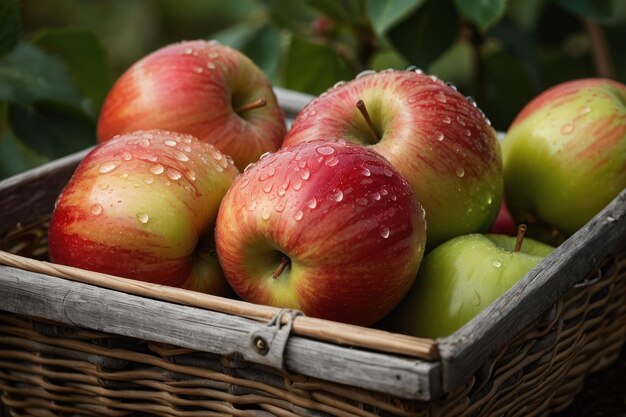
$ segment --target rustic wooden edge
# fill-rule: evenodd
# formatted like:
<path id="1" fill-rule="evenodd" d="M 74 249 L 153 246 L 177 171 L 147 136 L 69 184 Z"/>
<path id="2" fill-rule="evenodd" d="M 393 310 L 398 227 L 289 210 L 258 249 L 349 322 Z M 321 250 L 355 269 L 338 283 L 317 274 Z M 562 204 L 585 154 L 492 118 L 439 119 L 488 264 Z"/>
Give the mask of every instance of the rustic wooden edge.
<path id="1" fill-rule="evenodd" d="M 0 266 L 0 309 L 13 313 L 45 318 L 59 323 L 173 345 L 221 355 L 243 355 L 245 359 L 255 362 L 255 353 L 251 335 L 267 329 L 267 324 L 241 316 L 172 303 L 11 267 Z M 291 334 L 285 346 L 283 364 L 288 371 L 325 380 L 371 390 L 407 399 L 430 400 L 439 393 L 439 363 L 420 360 L 325 342 Z"/>
<path id="2" fill-rule="evenodd" d="M 562 244 L 500 298 L 490 305 L 466 325 L 448 337 L 437 340 L 442 363 L 443 391 L 449 392 L 462 385 L 478 370 L 479 366 L 534 320 L 538 318 L 552 306 L 591 271 L 603 257 L 626 242 L 626 188 L 595 217 L 576 233 Z"/>

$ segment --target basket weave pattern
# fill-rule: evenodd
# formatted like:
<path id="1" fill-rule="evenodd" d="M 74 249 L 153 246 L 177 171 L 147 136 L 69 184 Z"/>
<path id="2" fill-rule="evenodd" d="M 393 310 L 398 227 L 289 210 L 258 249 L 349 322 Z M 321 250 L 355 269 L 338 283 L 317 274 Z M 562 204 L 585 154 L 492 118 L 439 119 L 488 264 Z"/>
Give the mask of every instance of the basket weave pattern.
<path id="1" fill-rule="evenodd" d="M 0 387 L 3 402 L 10 408 L 12 416 L 118 416 L 141 415 L 170 416 L 364 416 L 463 416 L 498 415 L 540 416 L 565 409 L 581 389 L 584 376 L 615 361 L 626 336 L 626 247 L 601 261 L 596 269 L 540 318 L 529 326 L 478 371 L 463 388 L 437 401 L 429 402 L 409 401 L 365 390 L 310 378 L 250 363 L 236 357 L 220 356 L 188 349 L 73 327 L 4 312 L 0 316 Z M 15 229 L 3 240 L 1 249 L 42 258 L 46 255 L 46 219 L 36 225 Z"/>

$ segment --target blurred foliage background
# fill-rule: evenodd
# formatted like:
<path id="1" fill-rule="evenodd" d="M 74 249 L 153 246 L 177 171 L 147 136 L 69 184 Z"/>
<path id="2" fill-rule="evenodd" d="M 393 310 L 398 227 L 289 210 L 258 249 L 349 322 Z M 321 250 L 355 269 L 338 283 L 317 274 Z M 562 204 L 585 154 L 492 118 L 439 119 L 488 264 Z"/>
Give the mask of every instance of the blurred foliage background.
<path id="1" fill-rule="evenodd" d="M 113 81 L 136 60 L 164 45 L 187 39 L 217 39 L 244 52 L 260 66 L 275 85 L 317 95 L 340 80 L 347 80 L 366 69 L 404 68 L 412 64 L 457 86 L 460 91 L 473 97 L 498 130 L 505 130 L 525 103 L 544 89 L 565 80 L 587 77 L 609 77 L 626 83 L 626 0 L 228 0 L 103 0 L 0 0 L 0 179 L 95 144 L 95 128 L 100 106 Z"/>

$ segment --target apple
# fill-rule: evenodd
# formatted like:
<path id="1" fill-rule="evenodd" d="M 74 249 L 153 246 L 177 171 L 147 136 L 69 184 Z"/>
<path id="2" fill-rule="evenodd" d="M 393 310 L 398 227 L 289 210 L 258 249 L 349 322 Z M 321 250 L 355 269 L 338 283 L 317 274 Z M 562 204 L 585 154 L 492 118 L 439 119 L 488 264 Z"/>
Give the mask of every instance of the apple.
<path id="1" fill-rule="evenodd" d="M 424 252 L 426 233 L 424 211 L 405 178 L 379 154 L 360 145 L 328 140 L 310 142 L 282 149 L 261 159 L 242 174 L 227 192 L 220 208 L 216 225 L 216 244 L 218 257 L 229 283 L 241 298 L 254 303 L 301 310 L 305 315 L 360 325 L 369 325 L 389 312 L 409 289 L 415 277 Z"/>
<path id="2" fill-rule="evenodd" d="M 238 51 L 215 41 L 195 40 L 168 45 L 148 55 L 131 66 L 115 83 L 105 99 L 98 121 L 98 141 L 103 142 L 118 134 L 139 129 L 162 129 L 191 134 L 201 140 L 212 144 L 222 152 L 231 156 L 240 170 L 268 151 L 274 151 L 280 147 L 286 128 L 284 114 L 278 104 L 271 85 L 264 73 L 248 58 Z"/>
<path id="3" fill-rule="evenodd" d="M 474 102 L 434 76 L 427 76 L 419 70 L 396 71 L 387 70 L 380 72 L 366 72 L 349 82 L 338 84 L 312 101 L 299 113 L 283 142 L 283 146 L 291 146 L 298 143 L 331 137 L 365 145 L 381 154 L 406 177 L 425 209 L 428 226 L 428 246 L 432 247 L 455 236 L 472 232 L 486 232 L 496 218 L 502 194 L 502 166 L 500 148 L 493 128 Z"/>
<path id="4" fill-rule="evenodd" d="M 626 187 L 626 85 L 608 79 L 580 79 L 559 84 L 545 91 L 528 103 L 517 116 L 510 127 L 503 142 L 503 156 L 506 196 L 509 209 L 516 221 L 528 223 L 529 233 L 550 243 L 558 243 L 578 230 Z"/>
<path id="5" fill-rule="evenodd" d="M 189 135 L 157 130 L 126 133 L 98 145 L 82 161 L 56 201 L 49 228 L 49 254 L 53 262 L 134 279 L 217 294 L 226 295 L 230 290 L 215 255 L 213 230 L 220 202 L 239 173 L 231 160 L 212 146 Z"/>
<path id="6" fill-rule="evenodd" d="M 434 338 L 448 336 L 461 327 L 503 294 L 555 249 L 551 246 L 531 239 L 504 235 L 475 233 L 456 237 L 438 246 L 425 256 L 414 284 L 410 291 L 397 308 L 381 323 L 385 329 L 419 337 Z"/>
<path id="7" fill-rule="evenodd" d="M 489 233 L 496 234 L 501 234 L 513 236 L 517 235 L 518 228 L 507 207 L 506 202 L 504 197 L 501 202 L 501 206 L 497 216 L 494 222 L 489 231 Z"/>

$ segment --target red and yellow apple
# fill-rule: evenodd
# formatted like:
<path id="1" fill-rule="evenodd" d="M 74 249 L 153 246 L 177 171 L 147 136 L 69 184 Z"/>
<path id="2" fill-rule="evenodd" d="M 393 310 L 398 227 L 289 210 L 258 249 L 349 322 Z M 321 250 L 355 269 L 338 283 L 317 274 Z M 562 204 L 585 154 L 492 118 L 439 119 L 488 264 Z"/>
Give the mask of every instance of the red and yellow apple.
<path id="1" fill-rule="evenodd" d="M 115 83 L 105 99 L 98 121 L 98 140 L 102 142 L 122 133 L 140 129 L 162 129 L 191 134 L 201 140 L 212 144 L 220 151 L 231 156 L 240 170 L 266 152 L 278 149 L 285 133 L 285 118 L 266 75 L 247 57 L 238 51 L 215 41 L 197 41 L 182 42 L 166 46 L 148 55 L 131 66 Z"/>
<path id="2" fill-rule="evenodd" d="M 379 154 L 360 145 L 336 141 L 314 141 L 282 149 L 261 159 L 240 176 L 228 191 L 219 210 L 215 233 L 218 257 L 228 280 L 237 294 L 245 300 L 255 303 L 302 310 L 306 315 L 361 325 L 371 324 L 389 312 L 400 300 L 411 286 L 423 255 L 426 236 L 424 212 L 406 179 Z"/>
<path id="3" fill-rule="evenodd" d="M 49 230 L 49 253 L 53 262 L 134 279 L 217 294 L 227 294 L 230 290 L 215 256 L 213 230 L 220 202 L 239 172 L 230 159 L 212 146 L 191 136 L 165 131 L 151 130 L 123 134 L 97 146 L 83 159 L 58 199 L 51 220 Z"/>
<path id="4" fill-rule="evenodd" d="M 488 230 L 497 215 L 502 194 L 502 166 L 500 149 L 494 130 L 476 104 L 439 79 L 425 75 L 418 70 L 394 71 L 389 70 L 376 73 L 368 72 L 352 81 L 336 86 L 315 99 L 300 112 L 283 143 L 284 147 L 303 142 L 331 137 L 365 145 L 381 154 L 406 177 L 425 209 L 428 226 L 428 246 L 432 247 L 457 235 Z"/>
<path id="5" fill-rule="evenodd" d="M 527 223 L 531 235 L 557 243 L 575 232 L 587 222 L 626 187 L 626 85 L 608 79 L 580 79 L 559 84 L 547 90 L 526 105 L 513 122 L 503 142 L 503 156 L 506 199 L 510 212 L 517 221 Z"/>

